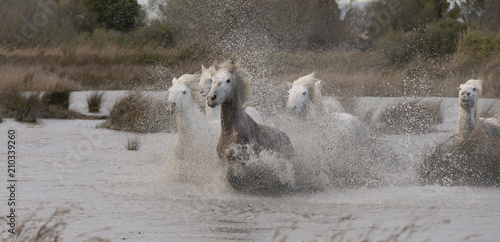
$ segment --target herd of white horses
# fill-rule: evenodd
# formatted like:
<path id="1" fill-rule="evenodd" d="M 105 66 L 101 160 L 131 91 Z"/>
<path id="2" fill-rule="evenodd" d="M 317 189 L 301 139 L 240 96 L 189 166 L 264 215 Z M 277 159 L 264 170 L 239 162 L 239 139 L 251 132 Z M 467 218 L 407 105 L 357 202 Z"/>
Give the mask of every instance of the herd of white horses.
<path id="1" fill-rule="evenodd" d="M 258 157 L 263 150 L 277 157 L 286 159 L 294 155 L 294 148 L 288 135 L 276 128 L 266 125 L 259 111 L 252 107 L 247 107 L 252 95 L 249 74 L 239 65 L 230 60 L 221 64 L 207 68 L 202 66 L 201 74 L 186 74 L 172 80 L 172 85 L 169 89 L 168 106 L 168 111 L 176 117 L 178 131 L 174 147 L 174 153 L 177 159 L 193 159 L 190 155 L 203 155 L 206 149 L 215 149 L 218 159 L 218 163 L 224 165 L 227 169 L 226 177 L 231 186 L 237 189 L 244 188 L 247 184 L 263 178 L 259 174 L 248 172 L 245 163 L 250 157 Z M 313 73 L 299 78 L 289 85 L 288 98 L 286 105 L 287 111 L 293 118 L 293 125 L 303 125 L 319 117 L 329 116 L 324 122 L 336 123 L 335 128 L 345 140 L 357 140 L 367 138 L 368 134 L 363 123 L 354 116 L 345 112 L 342 106 L 335 98 L 323 96 L 321 92 L 322 81 L 317 79 Z M 496 118 L 482 119 L 477 116 L 477 102 L 482 90 L 482 80 L 470 80 L 460 86 L 459 93 L 460 114 L 457 128 L 453 138 L 454 142 L 462 142 L 476 127 L 489 128 L 500 128 L 500 123 Z M 205 99 L 205 110 L 202 111 L 194 100 L 194 95 L 201 95 Z M 208 143 L 218 144 L 212 147 Z"/>

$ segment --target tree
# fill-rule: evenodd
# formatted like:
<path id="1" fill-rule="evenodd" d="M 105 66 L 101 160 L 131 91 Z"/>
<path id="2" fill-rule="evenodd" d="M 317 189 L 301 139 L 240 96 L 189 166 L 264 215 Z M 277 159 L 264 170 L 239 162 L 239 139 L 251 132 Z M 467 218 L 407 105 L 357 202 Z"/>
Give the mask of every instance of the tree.
<path id="1" fill-rule="evenodd" d="M 243 1 L 221 0 L 214 1 L 182 0 L 152 0 L 152 4 L 159 6 L 160 14 L 168 24 L 177 29 L 182 37 L 204 43 L 222 45 L 233 48 L 256 46 L 256 47 L 273 45 L 283 48 L 320 48 L 332 46 L 337 42 L 340 35 L 339 26 L 341 22 L 339 18 L 340 10 L 335 0 L 277 0 L 273 1 L 265 0 Z"/>
<path id="2" fill-rule="evenodd" d="M 424 29 L 427 24 L 445 17 L 450 4 L 447 0 L 382 0 L 372 3 L 367 9 L 367 10 L 371 16 L 371 22 L 369 23 L 368 34 L 373 37 L 378 37 L 389 29 L 396 31 L 406 32 Z"/>
<path id="3" fill-rule="evenodd" d="M 108 29 L 112 29 L 122 31 L 128 31 L 133 29 L 140 24 L 141 7 L 136 0 L 84 0 L 87 8 L 91 10 L 96 17 L 98 23 Z"/>

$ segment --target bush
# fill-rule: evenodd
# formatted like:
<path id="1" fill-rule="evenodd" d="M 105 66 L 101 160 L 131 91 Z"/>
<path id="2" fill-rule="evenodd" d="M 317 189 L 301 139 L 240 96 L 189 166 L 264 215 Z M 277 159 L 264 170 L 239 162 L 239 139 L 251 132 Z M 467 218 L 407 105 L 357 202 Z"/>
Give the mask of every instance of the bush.
<path id="1" fill-rule="evenodd" d="M 450 186 L 462 186 L 466 185 L 471 186 L 500 186 L 500 148 L 500 128 L 486 130 L 481 128 L 476 128 L 465 140 L 459 143 L 451 143 L 447 141 L 438 145 L 430 154 L 426 155 L 423 162 L 417 169 L 420 182 L 425 185 L 430 184 L 436 184 Z"/>
<path id="2" fill-rule="evenodd" d="M 87 97 L 88 111 L 92 113 L 97 113 L 99 112 L 103 102 L 104 92 L 94 91 Z"/>
<path id="3" fill-rule="evenodd" d="M 21 97 L 15 107 L 17 111 L 16 112 L 15 120 L 22 122 L 31 122 L 33 123 L 37 121 L 43 108 L 43 103 L 40 97 L 40 93 L 33 93 L 26 96 L 21 95 Z"/>
<path id="4" fill-rule="evenodd" d="M 414 58 L 416 55 L 415 41 L 414 41 L 416 33 L 410 32 L 405 33 L 393 31 L 388 31 L 386 34 L 379 38 L 375 45 L 381 52 L 384 57 L 391 61 L 396 62 L 405 62 Z"/>
<path id="5" fill-rule="evenodd" d="M 69 107 L 70 91 L 52 91 L 50 92 L 45 92 L 42 96 L 42 101 L 45 105 L 50 106 L 57 106 L 58 108 L 67 110 Z"/>
<path id="6" fill-rule="evenodd" d="M 458 47 L 458 52 L 468 54 L 473 56 L 478 59 L 482 59 L 487 57 L 499 51 L 500 51 L 500 41 L 496 39 L 492 36 L 483 32 L 479 31 L 473 31 L 468 33 L 460 43 Z"/>
<path id="7" fill-rule="evenodd" d="M 128 31 L 133 29 L 139 25 L 140 21 L 139 17 L 141 16 L 141 7 L 136 0 L 85 0 L 85 6 L 89 9 L 96 15 L 96 19 L 98 23 L 102 25 L 108 29 L 112 29 L 120 31 Z"/>
<path id="8" fill-rule="evenodd" d="M 170 47 L 174 45 L 174 39 L 177 33 L 176 29 L 165 23 L 163 23 L 158 20 L 154 20 L 147 26 L 145 26 L 137 33 L 143 35 L 139 37 L 141 37 L 147 42 L 153 41 L 157 43 L 163 47 Z"/>
<path id="9" fill-rule="evenodd" d="M 117 101 L 111 110 L 110 114 L 104 126 L 111 129 L 135 132 L 143 133 L 148 132 L 148 133 L 164 131 L 171 131 L 177 128 L 174 117 L 166 113 L 166 103 L 158 101 L 152 101 L 139 92 L 133 92 Z"/>
<path id="10" fill-rule="evenodd" d="M 392 133 L 422 133 L 429 132 L 434 124 L 442 123 L 444 116 L 441 106 L 442 101 L 425 101 L 418 99 L 404 99 L 393 105 L 388 106 L 381 114 L 379 117 L 379 121 L 385 125 L 384 131 Z"/>
<path id="11" fill-rule="evenodd" d="M 416 41 L 415 45 L 417 50 L 421 55 L 432 58 L 442 56 L 446 54 L 453 54 L 457 49 L 457 44 L 459 40 L 461 34 L 466 28 L 465 24 L 449 18 L 447 18 L 432 23 L 428 25 L 424 31 L 418 33 L 416 37 Z"/>

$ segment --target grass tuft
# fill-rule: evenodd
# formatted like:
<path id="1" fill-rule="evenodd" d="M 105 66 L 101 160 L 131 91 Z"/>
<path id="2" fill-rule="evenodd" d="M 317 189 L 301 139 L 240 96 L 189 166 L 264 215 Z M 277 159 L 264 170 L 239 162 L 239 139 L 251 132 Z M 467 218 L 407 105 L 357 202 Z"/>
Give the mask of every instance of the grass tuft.
<path id="1" fill-rule="evenodd" d="M 98 113 L 103 103 L 104 97 L 104 92 L 97 91 L 93 91 L 87 98 L 88 110 L 92 113 Z"/>
<path id="2" fill-rule="evenodd" d="M 433 125 L 442 123 L 444 116 L 441 106 L 442 100 L 438 101 L 424 101 L 420 99 L 404 99 L 394 104 L 389 106 L 380 114 L 379 119 L 385 126 L 382 131 L 392 133 L 408 133 L 413 134 L 430 132 Z"/>
<path id="3" fill-rule="evenodd" d="M 35 123 L 40 116 L 41 112 L 43 108 L 43 103 L 40 97 L 40 93 L 32 93 L 25 96 L 19 93 L 20 97 L 15 105 L 16 112 L 15 116 L 15 120 L 22 122 L 26 122 Z"/>
<path id="4" fill-rule="evenodd" d="M 131 137 L 127 137 L 127 144 L 126 146 L 127 150 L 132 151 L 137 151 L 139 148 L 141 143 L 139 137 L 137 136 L 133 136 Z"/>

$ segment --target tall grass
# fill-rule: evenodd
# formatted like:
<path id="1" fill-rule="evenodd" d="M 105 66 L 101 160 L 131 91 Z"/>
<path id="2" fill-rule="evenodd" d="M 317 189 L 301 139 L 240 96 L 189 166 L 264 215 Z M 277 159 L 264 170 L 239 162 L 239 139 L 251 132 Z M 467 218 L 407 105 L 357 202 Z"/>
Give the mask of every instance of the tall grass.
<path id="1" fill-rule="evenodd" d="M 62 241 L 62 235 L 68 224 L 64 219 L 71 212 L 71 208 L 57 208 L 49 217 L 42 217 L 33 212 L 27 216 L 22 218 L 22 222 L 18 224 L 14 234 L 7 233 L 6 231 L 0 235 L 0 240 L 8 242 L 27 241 L 36 241 L 53 242 Z M 79 241 L 88 241 L 105 242 L 109 240 L 95 236 L 90 236 L 84 233 L 78 236 Z M 3 216 L 0 220 L 7 221 Z"/>
<path id="2" fill-rule="evenodd" d="M 99 112 L 102 105 L 103 104 L 104 92 L 97 91 L 93 91 L 87 98 L 88 111 L 92 113 L 97 113 Z"/>

